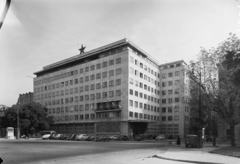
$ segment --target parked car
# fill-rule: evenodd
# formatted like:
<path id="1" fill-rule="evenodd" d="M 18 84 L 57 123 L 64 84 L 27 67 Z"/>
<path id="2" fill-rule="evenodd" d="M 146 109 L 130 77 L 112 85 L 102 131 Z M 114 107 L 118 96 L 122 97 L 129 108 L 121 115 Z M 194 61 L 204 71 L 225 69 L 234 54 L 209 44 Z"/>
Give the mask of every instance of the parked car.
<path id="1" fill-rule="evenodd" d="M 115 135 L 113 135 L 108 137 L 112 140 L 117 140 L 119 136 Z"/>
<path id="2" fill-rule="evenodd" d="M 55 140 L 59 140 L 62 135 L 63 134 L 57 134 L 52 138 Z"/>
<path id="3" fill-rule="evenodd" d="M 69 136 L 66 134 L 64 134 L 60 136 L 59 139 L 60 140 L 67 140 L 65 139 Z"/>
<path id="4" fill-rule="evenodd" d="M 118 136 L 117 140 L 126 141 L 130 140 L 129 139 L 129 137 L 124 135 L 119 135 L 121 136 Z"/>
<path id="5" fill-rule="evenodd" d="M 88 138 L 87 136 L 86 141 L 92 141 L 96 138 L 95 137 L 94 135 L 88 135 Z"/>
<path id="6" fill-rule="evenodd" d="M 83 141 L 87 139 L 88 137 L 88 135 L 86 134 L 78 134 L 75 138 L 76 141 Z"/>
<path id="7" fill-rule="evenodd" d="M 76 135 L 74 134 L 69 135 L 66 139 L 67 140 L 75 140 Z"/>
<path id="8" fill-rule="evenodd" d="M 185 141 L 185 145 L 186 147 L 190 146 L 193 147 L 197 147 L 198 143 L 198 136 L 196 135 L 186 135 Z"/>
<path id="9" fill-rule="evenodd" d="M 48 138 L 52 135 L 55 135 L 57 133 L 54 131 L 43 131 L 41 132 L 42 136 L 42 139 L 45 140 L 50 139 Z"/>
<path id="10" fill-rule="evenodd" d="M 107 136 L 97 136 L 95 139 L 95 141 L 105 141 L 103 142 L 107 141 L 110 141 L 110 138 Z"/>
<path id="11" fill-rule="evenodd" d="M 50 140 L 53 140 L 56 134 L 51 134 L 49 137 Z"/>
<path id="12" fill-rule="evenodd" d="M 164 135 L 158 135 L 156 138 L 156 140 L 166 140 L 166 136 Z"/>
<path id="13" fill-rule="evenodd" d="M 139 135 L 135 136 L 134 140 L 139 141 L 145 140 L 145 135 Z"/>

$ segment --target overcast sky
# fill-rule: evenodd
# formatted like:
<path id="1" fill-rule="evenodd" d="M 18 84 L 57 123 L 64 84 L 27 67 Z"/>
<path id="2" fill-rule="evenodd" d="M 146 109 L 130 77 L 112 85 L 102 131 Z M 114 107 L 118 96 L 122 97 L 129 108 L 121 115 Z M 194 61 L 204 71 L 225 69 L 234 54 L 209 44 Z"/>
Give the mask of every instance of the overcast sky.
<path id="1" fill-rule="evenodd" d="M 33 73 L 42 69 L 42 67 L 57 61 L 79 54 L 79 49 L 82 43 L 86 47 L 85 52 L 124 38 L 128 38 L 130 40 L 161 63 L 183 60 L 188 62 L 195 59 L 201 47 L 209 48 L 215 47 L 221 42 L 225 40 L 230 32 L 235 33 L 240 36 L 240 7 L 239 1 L 233 0 L 13 0 L 0 32 L 0 104 L 11 106 L 16 103 L 20 93 L 33 92 Z M 6 0 L 0 0 L 0 12 L 1 14 Z"/>

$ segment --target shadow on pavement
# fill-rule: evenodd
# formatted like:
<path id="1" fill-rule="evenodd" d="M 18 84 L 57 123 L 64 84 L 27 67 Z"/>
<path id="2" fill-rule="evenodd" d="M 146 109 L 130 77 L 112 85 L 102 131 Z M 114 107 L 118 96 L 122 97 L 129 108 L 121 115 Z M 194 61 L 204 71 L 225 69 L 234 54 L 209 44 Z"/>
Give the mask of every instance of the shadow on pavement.
<path id="1" fill-rule="evenodd" d="M 181 162 L 193 163 L 200 164 L 224 164 L 222 163 L 218 163 L 208 162 L 194 161 L 182 160 L 178 159 L 174 159 L 166 158 L 155 155 L 151 157 L 156 158 L 167 160 Z"/>

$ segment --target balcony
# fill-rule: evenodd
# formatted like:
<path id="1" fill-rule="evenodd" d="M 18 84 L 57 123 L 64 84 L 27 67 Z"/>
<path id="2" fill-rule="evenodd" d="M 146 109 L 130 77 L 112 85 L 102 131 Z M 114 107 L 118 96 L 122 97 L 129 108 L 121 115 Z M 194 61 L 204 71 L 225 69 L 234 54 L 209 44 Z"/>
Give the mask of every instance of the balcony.
<path id="1" fill-rule="evenodd" d="M 117 112 L 122 110 L 122 108 L 120 102 L 121 101 L 110 101 L 112 102 L 107 102 L 97 103 L 97 107 L 95 111 L 96 113 L 101 112 Z"/>

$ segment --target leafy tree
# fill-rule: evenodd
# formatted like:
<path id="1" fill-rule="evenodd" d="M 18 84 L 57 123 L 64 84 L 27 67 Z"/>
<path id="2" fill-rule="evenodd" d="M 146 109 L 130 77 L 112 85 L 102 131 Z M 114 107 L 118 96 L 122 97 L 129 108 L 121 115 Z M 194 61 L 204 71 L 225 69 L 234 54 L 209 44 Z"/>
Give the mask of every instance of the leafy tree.
<path id="1" fill-rule="evenodd" d="M 19 109 L 19 120 L 20 128 L 22 132 L 27 132 L 32 129 L 33 129 L 37 132 L 44 130 L 49 129 L 50 125 L 54 123 L 53 118 L 54 117 L 48 117 L 47 110 L 47 108 L 46 108 L 40 104 L 33 102 L 25 105 L 14 105 L 10 108 L 7 110 L 5 115 L 2 119 L 3 127 L 12 127 L 16 128 L 17 126 L 17 112 Z"/>
<path id="2" fill-rule="evenodd" d="M 197 67 L 202 73 L 202 82 L 205 86 L 206 90 L 206 100 L 207 104 L 206 108 L 207 108 L 212 112 L 217 114 L 220 119 L 225 121 L 229 125 L 231 134 L 231 146 L 235 146 L 235 133 L 234 129 L 235 125 L 240 124 L 240 91 L 239 76 L 240 78 L 239 69 L 239 57 L 240 41 L 235 34 L 230 34 L 230 37 L 225 41 L 218 45 L 216 49 L 214 48 L 207 50 L 203 48 L 201 49 L 197 63 Z"/>

